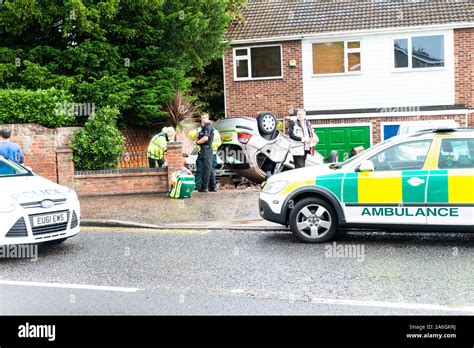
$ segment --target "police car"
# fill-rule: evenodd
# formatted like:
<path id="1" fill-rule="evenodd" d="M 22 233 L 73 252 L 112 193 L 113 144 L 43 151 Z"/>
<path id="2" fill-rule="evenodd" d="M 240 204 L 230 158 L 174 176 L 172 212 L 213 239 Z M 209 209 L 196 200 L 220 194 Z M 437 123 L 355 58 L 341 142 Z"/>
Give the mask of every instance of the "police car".
<path id="1" fill-rule="evenodd" d="M 457 231 L 474 232 L 474 129 L 454 129 L 438 128 L 405 135 L 397 136 L 364 151 L 344 162 L 315 167 L 309 167 L 282 173 L 271 177 L 263 187 L 259 200 L 260 215 L 267 220 L 291 227 L 293 234 L 300 240 L 306 242 L 325 242 L 336 237 L 340 227 L 371 228 L 411 231 L 430 230 L 450 232 Z"/>
<path id="2" fill-rule="evenodd" d="M 53 244 L 59 243 L 79 233 L 80 211 L 80 206 L 77 195 L 74 190 L 61 186 L 34 174 L 29 170 L 0 155 L 0 245 L 31 244 L 46 242 Z"/>

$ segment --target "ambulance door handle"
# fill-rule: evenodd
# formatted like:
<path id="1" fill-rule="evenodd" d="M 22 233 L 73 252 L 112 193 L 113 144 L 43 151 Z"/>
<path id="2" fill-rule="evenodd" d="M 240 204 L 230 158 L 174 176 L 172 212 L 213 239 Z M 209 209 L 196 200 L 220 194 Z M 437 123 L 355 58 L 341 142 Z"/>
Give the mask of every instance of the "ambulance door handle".
<path id="1" fill-rule="evenodd" d="M 413 177 L 408 180 L 408 182 L 411 186 L 415 186 L 416 187 L 424 183 L 426 181 L 417 177 Z"/>

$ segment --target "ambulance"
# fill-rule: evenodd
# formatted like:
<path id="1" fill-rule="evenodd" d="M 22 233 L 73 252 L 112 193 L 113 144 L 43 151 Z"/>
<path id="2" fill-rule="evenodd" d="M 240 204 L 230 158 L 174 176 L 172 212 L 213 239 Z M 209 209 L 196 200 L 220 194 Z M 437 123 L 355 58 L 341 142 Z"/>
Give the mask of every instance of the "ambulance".
<path id="1" fill-rule="evenodd" d="M 326 242 L 337 237 L 342 228 L 356 228 L 407 231 L 474 232 L 474 129 L 439 126 L 432 129 L 394 137 L 362 152 L 344 162 L 293 170 L 272 176 L 265 184 L 260 195 L 259 204 L 260 214 L 264 219 L 290 227 L 294 235 L 302 242 Z"/>

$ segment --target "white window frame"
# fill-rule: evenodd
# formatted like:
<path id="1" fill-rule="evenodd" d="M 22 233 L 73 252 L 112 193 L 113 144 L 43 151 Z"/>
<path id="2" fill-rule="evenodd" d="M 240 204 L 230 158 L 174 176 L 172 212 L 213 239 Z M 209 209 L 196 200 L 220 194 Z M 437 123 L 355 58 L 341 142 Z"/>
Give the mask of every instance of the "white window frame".
<path id="1" fill-rule="evenodd" d="M 234 81 L 272 80 L 273 79 L 283 79 L 283 50 L 281 44 L 274 44 L 270 45 L 258 45 L 239 47 L 233 47 L 233 65 Z M 280 76 L 262 77 L 252 77 L 252 72 L 251 49 L 254 48 L 262 48 L 264 47 L 279 47 L 280 51 L 280 68 L 281 74 Z M 237 60 L 248 60 L 248 71 L 249 77 L 237 77 Z M 241 50 L 246 49 L 248 54 L 244 56 L 237 56 L 236 53 L 237 50 Z"/>
<path id="2" fill-rule="evenodd" d="M 312 41 L 310 42 L 311 46 L 311 67 L 312 77 L 316 78 L 325 77 L 337 76 L 356 75 L 361 75 L 363 72 L 363 60 L 362 56 L 363 46 L 363 40 L 359 38 L 353 38 L 355 39 L 322 40 Z M 313 45 L 317 43 L 334 43 L 336 42 L 344 42 L 344 72 L 342 73 L 315 74 L 313 68 Z M 360 53 L 360 59 L 361 69 L 358 71 L 348 71 L 348 53 Z M 359 42 L 359 48 L 348 48 L 348 42 Z"/>
<path id="3" fill-rule="evenodd" d="M 410 34 L 412 35 L 407 35 L 400 37 L 394 37 L 391 42 L 392 52 L 392 68 L 393 72 L 411 72 L 432 71 L 437 71 L 446 69 L 446 38 L 445 34 L 427 34 L 423 35 L 417 34 Z M 413 37 L 428 37 L 431 36 L 442 36 L 443 40 L 443 48 L 444 66 L 440 67 L 414 68 L 412 66 L 412 41 Z M 408 53 L 408 67 L 399 68 L 395 67 L 395 63 L 394 44 L 396 40 L 402 40 L 405 39 L 408 41 L 407 47 Z"/>

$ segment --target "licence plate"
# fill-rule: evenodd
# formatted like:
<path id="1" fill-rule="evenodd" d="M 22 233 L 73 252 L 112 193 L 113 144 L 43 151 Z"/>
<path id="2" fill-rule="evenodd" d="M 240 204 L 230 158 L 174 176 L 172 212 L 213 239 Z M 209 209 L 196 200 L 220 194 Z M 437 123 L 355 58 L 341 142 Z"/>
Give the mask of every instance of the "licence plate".
<path id="1" fill-rule="evenodd" d="M 33 218 L 33 227 L 43 226 L 56 224 L 63 223 L 67 222 L 67 212 L 62 212 L 64 213 L 59 213 L 47 215 L 35 216 Z"/>
<path id="2" fill-rule="evenodd" d="M 232 140 L 232 135 L 223 135 L 222 134 L 221 139 L 223 142 L 230 141 Z"/>

